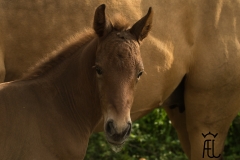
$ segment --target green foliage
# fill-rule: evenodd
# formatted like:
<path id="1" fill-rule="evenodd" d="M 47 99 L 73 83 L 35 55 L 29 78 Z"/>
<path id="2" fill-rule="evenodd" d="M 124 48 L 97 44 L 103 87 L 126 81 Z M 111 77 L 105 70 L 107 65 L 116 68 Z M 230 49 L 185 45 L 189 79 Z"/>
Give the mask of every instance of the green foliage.
<path id="1" fill-rule="evenodd" d="M 240 160 L 240 114 L 238 114 L 238 115 L 235 119 L 230 127 L 228 134 L 228 136 L 225 142 L 224 155 L 225 159 L 228 160 Z"/>
<path id="2" fill-rule="evenodd" d="M 106 141 L 103 133 L 93 134 L 90 139 L 88 148 L 85 160 L 96 160 L 98 159 L 105 160 L 166 160 L 174 159 L 181 160 L 187 160 L 187 158 L 183 152 L 180 145 L 177 135 L 168 118 L 167 115 L 163 109 L 157 108 L 152 112 L 138 121 L 134 122 L 131 135 L 128 141 L 125 145 L 121 152 L 117 153 L 113 152 L 109 146 Z M 234 121 L 230 128 L 228 137 L 226 141 L 224 157 L 227 160 L 233 160 L 240 159 L 240 114 Z"/>

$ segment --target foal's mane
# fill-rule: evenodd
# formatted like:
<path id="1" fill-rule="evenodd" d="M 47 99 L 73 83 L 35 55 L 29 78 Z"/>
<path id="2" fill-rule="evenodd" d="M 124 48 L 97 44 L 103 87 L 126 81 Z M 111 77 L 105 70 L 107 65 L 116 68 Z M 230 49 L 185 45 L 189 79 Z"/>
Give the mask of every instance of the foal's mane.
<path id="1" fill-rule="evenodd" d="M 72 55 L 83 46 L 95 37 L 96 37 L 96 35 L 92 29 L 88 29 L 90 30 L 85 30 L 84 32 L 78 33 L 73 36 L 63 43 L 57 47 L 57 49 L 50 53 L 46 55 L 39 61 L 33 66 L 32 66 L 22 79 L 23 80 L 28 80 L 36 78 L 44 74 L 59 64 Z"/>
<path id="2" fill-rule="evenodd" d="M 87 29 L 83 32 L 77 33 L 60 46 L 54 51 L 47 55 L 38 62 L 32 67 L 29 70 L 23 77 L 22 80 L 28 80 L 33 79 L 39 77 L 43 75 L 56 66 L 75 53 L 91 40 L 97 36 L 94 31 L 93 29 Z M 113 18 L 113 21 L 111 21 L 112 24 L 114 29 L 118 31 L 122 31 L 128 29 L 129 27 L 129 22 L 123 17 L 119 14 L 115 14 Z"/>

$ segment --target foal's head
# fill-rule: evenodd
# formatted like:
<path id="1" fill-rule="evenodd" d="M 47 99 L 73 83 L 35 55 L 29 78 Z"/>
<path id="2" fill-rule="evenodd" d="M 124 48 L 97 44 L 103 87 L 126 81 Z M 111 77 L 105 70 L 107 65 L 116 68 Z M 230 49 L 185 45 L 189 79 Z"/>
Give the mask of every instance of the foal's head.
<path id="1" fill-rule="evenodd" d="M 130 112 L 134 97 L 134 89 L 144 70 L 140 52 L 140 43 L 147 35 L 150 30 L 152 23 L 152 18 L 153 14 L 151 8 L 149 10 L 146 16 L 145 16 L 134 24 L 130 29 L 125 26 L 121 26 L 121 22 L 114 25 L 108 20 L 105 14 L 105 5 L 101 5 L 96 10 L 94 20 L 94 29 L 99 38 L 98 46 L 96 54 L 95 68 L 96 72 L 98 88 L 99 92 L 102 111 L 104 118 L 104 128 L 107 140 L 115 148 L 120 148 L 130 133 L 132 124 L 130 116 Z"/>

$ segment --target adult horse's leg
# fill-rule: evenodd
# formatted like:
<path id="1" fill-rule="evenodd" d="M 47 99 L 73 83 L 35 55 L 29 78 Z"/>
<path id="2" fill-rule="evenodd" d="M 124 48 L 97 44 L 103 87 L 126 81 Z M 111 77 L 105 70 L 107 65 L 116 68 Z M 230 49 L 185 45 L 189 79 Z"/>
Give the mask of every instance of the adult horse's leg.
<path id="1" fill-rule="evenodd" d="M 208 159 L 222 159 L 222 154 L 224 147 L 224 142 L 228 133 L 229 128 L 231 123 L 237 114 L 239 102 L 237 101 L 238 95 L 233 92 L 227 95 L 226 92 L 217 91 L 221 94 L 211 91 L 207 92 L 201 92 L 188 88 L 185 95 L 186 115 L 186 124 L 190 142 L 191 146 L 191 160 Z M 219 95 L 222 94 L 222 96 Z"/>
<path id="2" fill-rule="evenodd" d="M 186 116 L 185 112 L 181 114 L 177 108 L 171 109 L 167 106 L 166 107 L 164 106 L 165 111 L 166 111 L 168 116 L 171 121 L 172 124 L 176 131 L 181 144 L 183 150 L 189 159 L 191 156 L 190 157 L 191 150 L 190 143 L 186 126 Z"/>

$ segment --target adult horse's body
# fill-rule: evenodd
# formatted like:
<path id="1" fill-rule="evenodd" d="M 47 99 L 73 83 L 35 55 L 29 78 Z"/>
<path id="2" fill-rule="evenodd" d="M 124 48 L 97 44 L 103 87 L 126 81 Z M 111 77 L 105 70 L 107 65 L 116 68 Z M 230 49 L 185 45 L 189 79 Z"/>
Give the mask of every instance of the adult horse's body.
<path id="1" fill-rule="evenodd" d="M 1 159 L 44 159 L 48 160 L 53 159 L 83 159 L 87 146 L 88 140 L 91 134 L 103 115 L 104 119 L 104 126 L 107 140 L 111 145 L 117 149 L 122 146 L 129 135 L 131 131 L 131 125 L 130 110 L 133 102 L 133 98 L 135 87 L 144 69 L 140 53 L 140 43 L 147 35 L 151 28 L 152 22 L 152 12 L 150 8 L 148 14 L 134 24 L 130 30 L 127 23 L 123 23 L 122 19 L 111 23 L 105 15 L 105 5 L 101 5 L 96 9 L 93 28 L 96 32 L 90 31 L 77 35 L 57 51 L 53 53 L 36 66 L 30 73 L 20 80 L 11 82 L 3 83 L 0 86 L 0 149 L 0 155 Z"/>
<path id="2" fill-rule="evenodd" d="M 220 0 L 212 1 L 207 0 L 185 1 L 166 1 L 162 0 L 144 1 L 132 1 L 125 0 L 121 1 L 112 1 L 106 2 L 112 10 L 124 10 L 126 15 L 135 20 L 141 15 L 141 11 L 148 6 L 154 6 L 156 9 L 156 15 L 154 27 L 151 35 L 142 47 L 142 57 L 146 73 L 142 78 L 138 86 L 131 113 L 132 120 L 136 119 L 146 114 L 160 103 L 162 103 L 173 93 L 184 95 L 184 102 L 181 98 L 176 102 L 185 103 L 185 112 L 180 114 L 178 109 L 173 109 L 165 108 L 173 124 L 176 129 L 183 148 L 185 152 L 190 159 L 201 159 L 203 155 L 203 147 L 205 139 L 202 134 L 206 134 L 210 131 L 214 134 L 218 133 L 215 142 L 215 155 L 221 154 L 223 148 L 223 144 L 227 131 L 232 120 L 236 115 L 240 108 L 239 89 L 240 78 L 239 67 L 239 63 L 240 11 L 240 6 L 238 1 L 224 1 Z M 31 2 L 19 4 L 20 1 L 2 1 L 3 10 L 7 10 L 3 15 L 3 31 L 2 39 L 4 39 L 3 46 L 7 73 L 6 81 L 17 77 L 35 61 L 41 53 L 46 53 L 40 50 L 49 50 L 50 46 L 62 37 L 70 35 L 78 29 L 83 24 L 87 24 L 86 20 L 90 17 L 92 8 L 96 6 L 99 2 L 85 1 L 85 3 L 75 1 L 71 2 L 64 1 L 40 3 Z M 173 92 L 183 79 L 184 76 L 184 93 L 180 86 L 180 91 Z M 173 96 L 173 100 L 169 101 L 168 105 L 174 104 L 175 98 L 179 96 Z M 79 17 L 81 23 L 73 20 L 72 17 Z M 19 65 L 19 61 L 24 64 Z M 37 41 L 35 37 L 39 37 Z M 205 155 L 205 159 L 209 158 Z M 109 13 L 114 12 L 110 10 Z"/>

